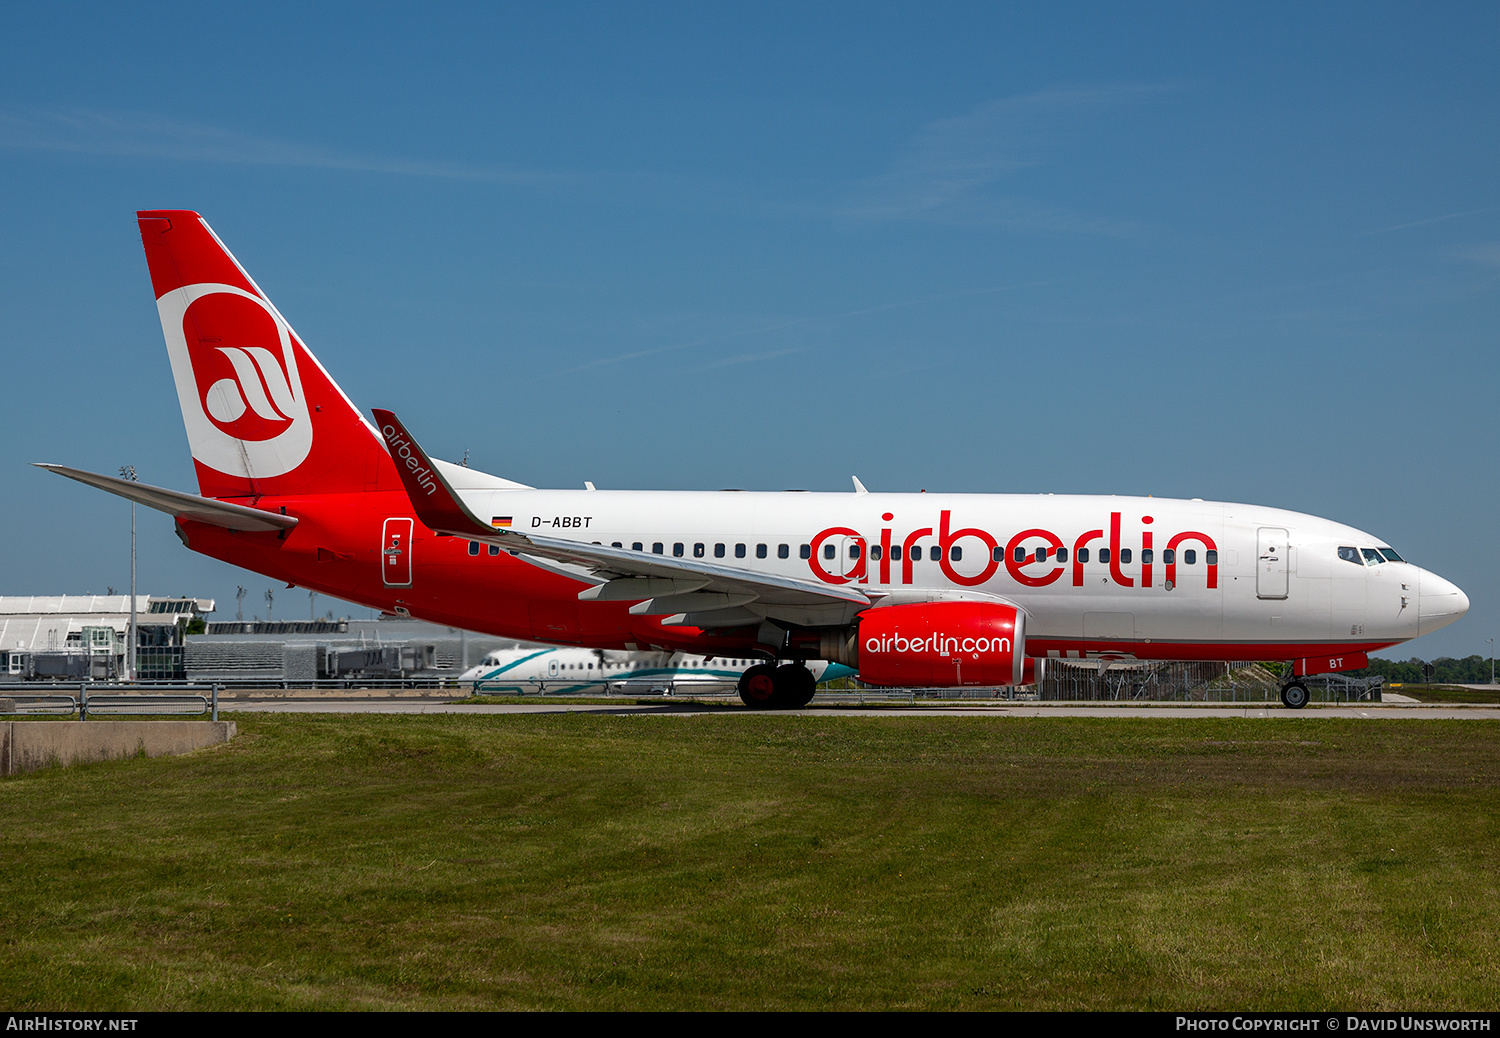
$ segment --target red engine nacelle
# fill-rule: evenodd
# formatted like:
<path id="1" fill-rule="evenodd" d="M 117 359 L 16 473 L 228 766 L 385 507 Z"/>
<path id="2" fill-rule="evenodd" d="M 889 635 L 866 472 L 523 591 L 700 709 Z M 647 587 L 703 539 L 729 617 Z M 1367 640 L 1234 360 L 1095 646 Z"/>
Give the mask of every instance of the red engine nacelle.
<path id="1" fill-rule="evenodd" d="M 873 608 L 860 616 L 857 637 L 859 679 L 875 685 L 953 686 L 1020 685 L 1031 679 L 1024 651 L 1024 613 L 1012 606 L 996 603 L 963 601 L 912 604 Z"/>

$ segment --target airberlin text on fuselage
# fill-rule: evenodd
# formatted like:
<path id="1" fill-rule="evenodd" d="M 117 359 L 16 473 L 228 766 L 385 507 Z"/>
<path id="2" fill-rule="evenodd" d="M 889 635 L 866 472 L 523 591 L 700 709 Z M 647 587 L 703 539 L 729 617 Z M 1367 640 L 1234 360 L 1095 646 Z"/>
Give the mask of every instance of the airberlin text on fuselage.
<path id="1" fill-rule="evenodd" d="M 865 650 L 872 653 L 901 653 L 953 655 L 959 652 L 976 653 L 1010 653 L 1012 644 L 1008 637 L 968 637 L 960 638 L 939 633 L 920 638 L 908 638 L 898 635 L 866 639 Z"/>
<path id="2" fill-rule="evenodd" d="M 1110 579 L 1123 587 L 1153 587 L 1155 582 L 1156 548 L 1151 515 L 1141 517 L 1139 583 L 1121 569 L 1130 559 L 1122 557 L 1122 512 L 1110 512 L 1107 533 L 1103 526 L 1077 535 L 1071 545 L 1071 557 L 1067 563 L 1058 558 L 1059 550 L 1069 548 L 1068 542 L 1050 530 L 1032 527 L 1018 532 L 1005 541 L 1003 553 L 999 537 L 977 527 L 953 528 L 951 510 L 942 510 L 936 530 L 938 565 L 951 582 L 964 586 L 979 586 L 994 576 L 1002 562 L 1011 578 L 1028 587 L 1043 587 L 1055 583 L 1071 570 L 1071 585 L 1083 587 L 1085 563 L 1079 550 L 1108 549 L 1107 559 L 1100 550 L 1099 563 L 1107 563 Z M 932 527 L 918 528 L 895 540 L 891 528 L 882 528 L 875 542 L 850 527 L 830 527 L 814 535 L 808 564 L 815 577 L 829 584 L 870 583 L 874 563 L 876 584 L 913 584 L 913 548 L 936 531 Z M 1176 586 L 1179 550 L 1202 549 L 1205 553 L 1207 588 L 1217 589 L 1218 563 L 1208 552 L 1217 552 L 1217 543 L 1206 533 L 1191 530 L 1174 533 L 1162 546 L 1163 587 Z M 955 549 L 967 540 L 983 544 L 983 566 L 975 573 L 964 573 L 955 567 Z M 833 573 L 823 566 L 823 546 L 830 540 L 847 541 L 852 551 L 839 551 L 828 561 L 834 565 Z M 891 512 L 881 516 L 886 523 L 895 518 Z M 1132 555 L 1135 543 L 1123 545 Z M 893 575 L 893 562 L 900 567 Z"/>
<path id="3" fill-rule="evenodd" d="M 398 464 L 404 464 L 414 475 L 429 496 L 436 492 L 438 485 L 430 469 L 423 465 L 413 444 L 392 425 L 387 424 L 382 427 L 381 432 Z"/>

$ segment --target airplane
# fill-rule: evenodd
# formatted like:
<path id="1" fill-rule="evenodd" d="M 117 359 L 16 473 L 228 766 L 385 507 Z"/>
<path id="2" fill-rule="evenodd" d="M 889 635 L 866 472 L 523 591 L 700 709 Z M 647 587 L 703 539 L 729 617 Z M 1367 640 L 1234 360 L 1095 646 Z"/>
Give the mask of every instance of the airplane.
<path id="1" fill-rule="evenodd" d="M 1428 633 L 1463 617 L 1470 602 L 1456 585 L 1405 560 L 1379 537 L 1320 517 L 1248 504 L 1135 497 L 876 493 L 854 479 L 853 493 L 662 492 L 541 489 L 430 457 L 392 411 L 374 409 L 374 424 L 352 403 L 201 216 L 183 209 L 136 214 L 201 493 L 153 487 L 58 465 L 41 466 L 172 515 L 187 548 L 294 585 L 391 612 L 505 637 L 615 651 L 643 650 L 758 659 L 737 680 L 740 697 L 752 709 L 806 706 L 817 689 L 807 659 L 841 663 L 875 686 L 1017 686 L 1034 682 L 1045 659 L 1290 661 L 1281 699 L 1291 709 L 1308 702 L 1304 676 L 1365 667 L 1369 653 Z"/>
<path id="2" fill-rule="evenodd" d="M 558 694 L 596 690 L 639 694 L 654 693 L 706 693 L 735 689 L 743 671 L 762 662 L 757 657 L 733 657 L 717 658 L 677 653 L 614 652 L 532 645 L 490 651 L 479 664 L 460 675 L 459 682 L 472 684 L 475 695 L 533 691 Z M 822 661 L 806 662 L 818 684 L 854 674 L 851 668 Z"/>

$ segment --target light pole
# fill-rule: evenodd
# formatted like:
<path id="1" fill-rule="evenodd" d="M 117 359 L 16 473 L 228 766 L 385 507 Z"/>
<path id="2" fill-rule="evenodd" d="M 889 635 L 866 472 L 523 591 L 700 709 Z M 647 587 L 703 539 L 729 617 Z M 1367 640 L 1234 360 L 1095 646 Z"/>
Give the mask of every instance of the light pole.
<path id="1" fill-rule="evenodd" d="M 1491 651 L 1490 655 L 1492 667 L 1491 685 L 1496 684 L 1495 669 L 1495 659 L 1494 646 L 1495 640 L 1493 636 L 1487 640 L 1491 646 Z"/>
<path id="2" fill-rule="evenodd" d="M 136 579 L 136 503 L 131 501 L 131 556 L 130 579 L 130 618 L 127 637 L 125 680 L 131 681 L 135 680 L 137 657 L 136 651 L 137 635 Z M 119 468 L 119 476 L 131 482 L 138 482 L 134 466 L 126 465 Z"/>

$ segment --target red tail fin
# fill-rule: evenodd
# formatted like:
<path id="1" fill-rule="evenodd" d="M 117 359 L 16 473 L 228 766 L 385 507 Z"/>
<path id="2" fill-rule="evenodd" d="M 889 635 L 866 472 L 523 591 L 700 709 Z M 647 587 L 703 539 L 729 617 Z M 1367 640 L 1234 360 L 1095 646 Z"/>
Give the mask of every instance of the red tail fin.
<path id="1" fill-rule="evenodd" d="M 400 483 L 379 437 L 197 212 L 139 211 L 138 220 L 181 407 L 202 493 L 217 498 L 395 489 Z"/>

